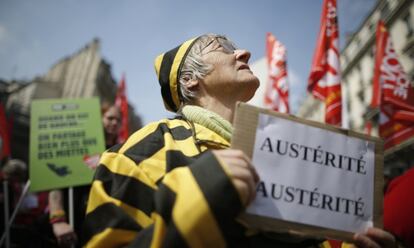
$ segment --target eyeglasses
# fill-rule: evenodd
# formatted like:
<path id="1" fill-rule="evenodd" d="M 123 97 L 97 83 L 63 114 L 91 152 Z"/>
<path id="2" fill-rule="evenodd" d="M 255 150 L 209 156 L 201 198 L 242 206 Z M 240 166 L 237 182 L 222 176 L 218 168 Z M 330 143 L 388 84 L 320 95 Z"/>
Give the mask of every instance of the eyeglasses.
<path id="1" fill-rule="evenodd" d="M 204 54 L 215 51 L 221 51 L 227 54 L 233 54 L 235 50 L 237 50 L 238 49 L 234 43 L 226 38 L 222 36 L 217 36 L 207 43 L 207 44 L 201 51 L 203 55 L 203 49 L 204 50 L 216 42 L 217 45 L 218 43 L 218 47 L 216 47 L 210 50 L 205 53 Z M 222 50 L 217 50 L 220 48 L 222 48 Z"/>

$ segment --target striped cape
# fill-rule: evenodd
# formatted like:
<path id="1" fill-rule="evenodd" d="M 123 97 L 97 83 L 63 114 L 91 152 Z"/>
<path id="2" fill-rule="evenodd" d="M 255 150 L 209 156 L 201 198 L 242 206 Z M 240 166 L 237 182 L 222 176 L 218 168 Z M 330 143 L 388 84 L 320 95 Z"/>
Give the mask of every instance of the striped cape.
<path id="1" fill-rule="evenodd" d="M 234 220 L 242 208 L 239 197 L 223 166 L 208 149 L 221 149 L 229 147 L 229 143 L 216 133 L 198 124 L 193 124 L 181 119 L 169 120 L 165 119 L 148 125 L 135 133 L 123 144 L 114 147 L 105 152 L 102 156 L 91 187 L 83 230 L 82 243 L 87 247 L 119 247 L 123 246 L 144 247 L 223 247 L 242 240 L 231 237 L 241 232 L 241 227 Z"/>

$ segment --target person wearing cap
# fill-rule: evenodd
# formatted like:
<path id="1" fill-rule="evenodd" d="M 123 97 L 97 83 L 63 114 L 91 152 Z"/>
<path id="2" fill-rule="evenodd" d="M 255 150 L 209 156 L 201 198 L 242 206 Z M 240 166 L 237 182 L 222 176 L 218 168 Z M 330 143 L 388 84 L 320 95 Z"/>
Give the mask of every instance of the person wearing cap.
<path id="1" fill-rule="evenodd" d="M 237 221 L 237 217 L 246 206 L 254 199 L 256 186 L 259 178 L 249 158 L 242 151 L 229 149 L 232 132 L 232 121 L 237 100 L 245 102 L 252 98 L 259 85 L 259 80 L 253 74 L 248 65 L 250 54 L 247 50 L 239 49 L 226 37 L 213 34 L 207 34 L 187 41 L 175 48 L 157 57 L 155 61 L 155 67 L 165 107 L 176 114 L 175 118 L 162 120 L 149 124 L 133 134 L 125 143 L 114 146 L 103 154 L 92 184 L 85 219 L 82 241 L 86 247 L 237 247 L 310 247 L 319 245 L 320 240 L 286 239 L 279 239 L 263 234 L 249 231 Z M 383 230 L 373 229 L 386 237 L 383 238 L 368 234 L 360 234 L 361 246 L 383 242 L 391 243 L 393 240 Z"/>

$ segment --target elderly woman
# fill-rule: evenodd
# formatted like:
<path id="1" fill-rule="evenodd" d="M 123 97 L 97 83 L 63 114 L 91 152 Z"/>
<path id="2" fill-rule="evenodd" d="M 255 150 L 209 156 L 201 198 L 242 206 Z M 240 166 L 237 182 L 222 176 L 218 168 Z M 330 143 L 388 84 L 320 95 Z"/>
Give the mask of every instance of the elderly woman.
<path id="1" fill-rule="evenodd" d="M 103 154 L 92 185 L 84 228 L 84 242 L 87 247 L 226 247 L 289 246 L 306 247 L 316 245 L 321 241 L 311 240 L 285 239 L 281 240 L 261 234 L 252 234 L 237 222 L 236 218 L 240 213 L 255 197 L 255 186 L 258 181 L 258 176 L 248 157 L 241 151 L 229 149 L 232 130 L 231 123 L 237 101 L 247 101 L 252 98 L 259 85 L 259 80 L 253 74 L 248 65 L 250 54 L 247 50 L 239 49 L 228 39 L 220 35 L 208 34 L 185 42 L 179 46 L 157 57 L 155 65 L 165 106 L 168 110 L 178 113 L 174 119 L 165 119 L 148 125 L 132 135 L 125 144 L 114 146 Z M 359 245 L 377 245 L 381 242 L 393 243 L 393 237 L 380 229 L 372 229 L 371 233 L 359 235 L 356 239 Z"/>

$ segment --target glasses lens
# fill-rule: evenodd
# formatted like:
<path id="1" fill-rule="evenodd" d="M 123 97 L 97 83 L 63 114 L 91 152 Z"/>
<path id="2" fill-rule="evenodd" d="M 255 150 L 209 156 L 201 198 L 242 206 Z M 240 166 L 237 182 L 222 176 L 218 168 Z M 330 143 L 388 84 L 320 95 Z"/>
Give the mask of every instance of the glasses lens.
<path id="1" fill-rule="evenodd" d="M 234 43 L 229 40 L 226 39 L 222 37 L 217 37 L 217 40 L 220 45 L 224 50 L 227 53 L 232 53 L 237 49 Z"/>

